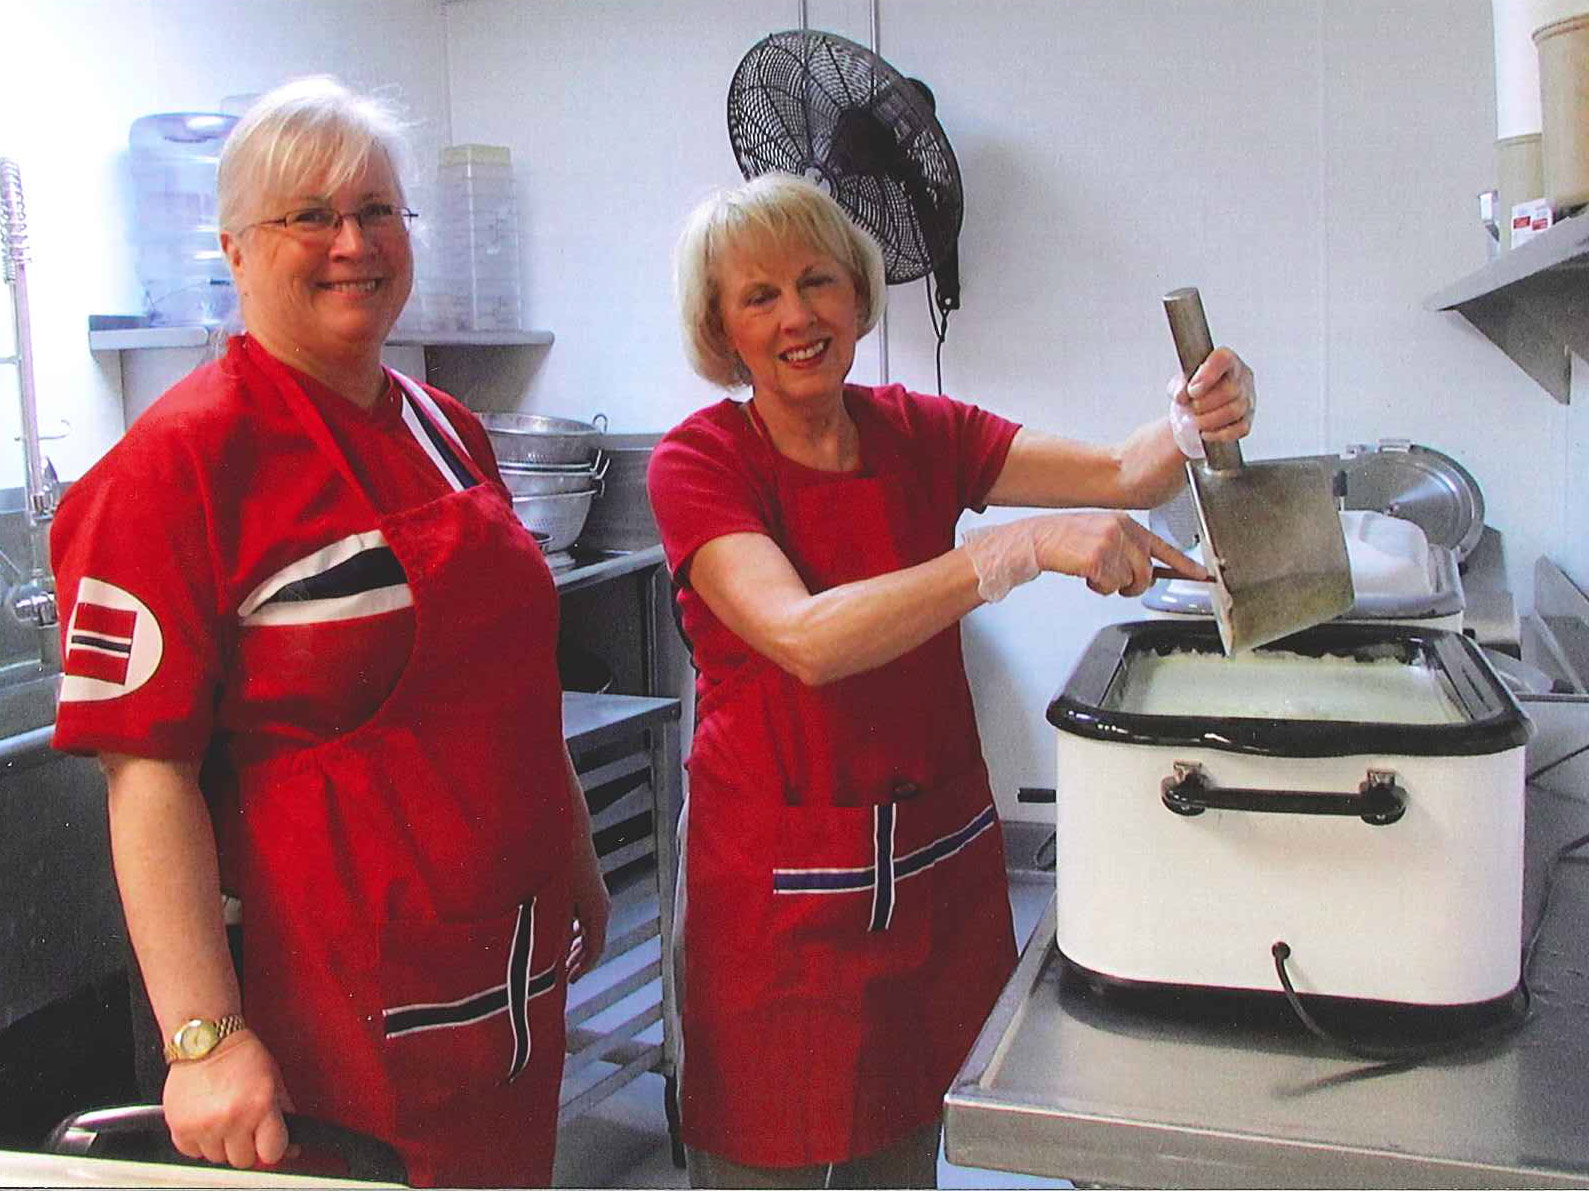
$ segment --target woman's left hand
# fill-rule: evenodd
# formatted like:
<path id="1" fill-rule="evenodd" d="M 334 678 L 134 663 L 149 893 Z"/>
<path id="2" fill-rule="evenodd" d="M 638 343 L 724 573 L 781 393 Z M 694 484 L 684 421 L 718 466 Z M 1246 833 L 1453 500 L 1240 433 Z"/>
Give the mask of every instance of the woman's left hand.
<path id="1" fill-rule="evenodd" d="M 1171 421 L 1177 444 L 1189 458 L 1202 458 L 1201 439 L 1236 441 L 1250 433 L 1256 405 L 1256 392 L 1252 370 L 1231 349 L 1220 347 L 1211 353 L 1186 385 L 1178 372 L 1169 382 L 1168 389 L 1172 404 Z"/>
<path id="2" fill-rule="evenodd" d="M 588 857 L 575 864 L 572 893 L 573 909 L 573 929 L 566 967 L 567 978 L 570 984 L 598 964 L 604 951 L 611 910 L 611 899 L 600 870 L 599 862 L 592 849 Z"/>

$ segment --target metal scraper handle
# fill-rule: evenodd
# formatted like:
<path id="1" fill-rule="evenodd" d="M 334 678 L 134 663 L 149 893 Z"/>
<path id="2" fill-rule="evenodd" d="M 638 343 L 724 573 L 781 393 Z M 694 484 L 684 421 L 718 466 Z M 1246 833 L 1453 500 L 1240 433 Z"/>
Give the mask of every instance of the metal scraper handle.
<path id="1" fill-rule="evenodd" d="M 1182 287 L 1163 295 L 1163 303 L 1185 378 L 1189 382 L 1194 373 L 1214 350 L 1199 292 L 1196 287 Z M 1203 436 L 1202 441 L 1208 468 L 1217 471 L 1240 469 L 1244 463 L 1238 442 L 1215 441 Z"/>

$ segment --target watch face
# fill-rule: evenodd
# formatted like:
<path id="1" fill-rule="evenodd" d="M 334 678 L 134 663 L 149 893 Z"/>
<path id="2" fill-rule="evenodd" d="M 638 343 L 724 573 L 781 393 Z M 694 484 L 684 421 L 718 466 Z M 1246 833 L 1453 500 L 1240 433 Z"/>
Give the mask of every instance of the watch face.
<path id="1" fill-rule="evenodd" d="M 176 1048 L 185 1058 L 193 1059 L 205 1056 L 219 1041 L 215 1024 L 205 1020 L 195 1019 L 184 1024 L 178 1031 L 174 1040 Z"/>

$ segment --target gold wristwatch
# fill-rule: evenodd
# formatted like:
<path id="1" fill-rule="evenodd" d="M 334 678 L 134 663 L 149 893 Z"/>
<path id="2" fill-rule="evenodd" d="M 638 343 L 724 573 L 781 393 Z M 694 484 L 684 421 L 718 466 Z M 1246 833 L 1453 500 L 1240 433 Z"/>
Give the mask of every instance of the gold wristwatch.
<path id="1" fill-rule="evenodd" d="M 174 1033 L 164 1049 L 164 1056 L 168 1064 L 201 1059 L 207 1056 L 222 1039 L 244 1028 L 245 1024 L 241 1014 L 230 1014 L 214 1020 L 196 1018 L 184 1022 Z"/>

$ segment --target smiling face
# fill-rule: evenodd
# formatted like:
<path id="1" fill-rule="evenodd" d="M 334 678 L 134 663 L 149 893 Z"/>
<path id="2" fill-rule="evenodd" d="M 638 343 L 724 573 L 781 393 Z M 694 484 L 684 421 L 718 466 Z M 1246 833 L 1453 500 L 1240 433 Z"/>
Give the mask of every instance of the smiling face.
<path id="1" fill-rule="evenodd" d="M 245 327 L 271 354 L 333 384 L 335 375 L 379 366 L 379 348 L 408 298 L 413 278 L 412 245 L 403 219 L 381 230 L 369 232 L 347 217 L 330 237 L 303 236 L 274 223 L 253 226 L 221 236 L 240 296 Z M 348 183 L 331 193 L 319 192 L 311 185 L 301 192 L 275 195 L 261 202 L 259 218 L 272 218 L 305 208 L 326 207 L 345 213 L 375 202 L 402 206 L 401 192 L 386 156 L 377 151 Z"/>
<path id="2" fill-rule="evenodd" d="M 755 397 L 805 408 L 842 401 L 843 383 L 853 363 L 861 316 L 857 288 L 846 266 L 826 252 L 795 239 L 747 245 L 726 253 L 717 270 L 718 302 L 725 340 L 749 371 Z"/>

